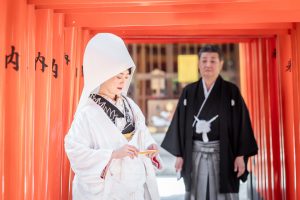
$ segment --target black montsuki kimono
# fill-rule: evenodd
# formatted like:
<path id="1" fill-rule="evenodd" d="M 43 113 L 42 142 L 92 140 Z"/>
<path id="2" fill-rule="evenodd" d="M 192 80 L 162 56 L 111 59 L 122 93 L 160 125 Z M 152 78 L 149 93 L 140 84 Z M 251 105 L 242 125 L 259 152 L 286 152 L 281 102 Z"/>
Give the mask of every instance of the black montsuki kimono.
<path id="1" fill-rule="evenodd" d="M 237 156 L 244 156 L 246 163 L 249 157 L 257 154 L 258 149 L 256 141 L 254 137 L 248 110 L 237 86 L 229 82 L 224 80 L 219 76 L 216 81 L 218 91 L 213 91 L 219 93 L 220 101 L 212 101 L 215 102 L 219 102 L 219 105 L 210 105 L 211 106 L 215 106 L 219 109 L 218 126 L 220 144 L 220 193 L 237 193 L 239 190 L 239 180 L 235 171 L 234 173 L 234 161 Z M 192 157 L 194 128 L 192 126 L 194 120 L 204 99 L 201 97 L 203 90 L 202 79 L 185 87 L 180 98 L 170 126 L 168 130 L 161 146 L 175 156 L 183 157 L 184 163 L 181 173 L 185 183 L 186 191 L 190 191 L 191 186 Z M 246 170 L 244 174 L 239 178 L 244 181 L 247 179 L 248 171 Z M 208 105 L 212 99 L 208 97 L 207 101 L 203 108 L 202 112 L 205 112 L 205 105 Z"/>

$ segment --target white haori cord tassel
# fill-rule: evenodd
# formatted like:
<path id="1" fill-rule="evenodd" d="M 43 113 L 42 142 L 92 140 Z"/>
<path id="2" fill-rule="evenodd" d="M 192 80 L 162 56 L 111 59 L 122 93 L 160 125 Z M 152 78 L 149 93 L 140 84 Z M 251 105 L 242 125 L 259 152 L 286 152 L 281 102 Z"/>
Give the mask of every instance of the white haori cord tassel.
<path id="1" fill-rule="evenodd" d="M 207 134 L 208 133 L 212 130 L 211 129 L 210 127 L 212 122 L 218 118 L 218 115 L 216 115 L 216 116 L 209 120 L 210 121 L 202 120 L 198 119 L 195 115 L 194 117 L 197 122 L 196 125 L 196 132 L 197 134 L 201 134 L 202 132 L 202 136 L 203 142 L 208 142 L 209 140 Z"/>

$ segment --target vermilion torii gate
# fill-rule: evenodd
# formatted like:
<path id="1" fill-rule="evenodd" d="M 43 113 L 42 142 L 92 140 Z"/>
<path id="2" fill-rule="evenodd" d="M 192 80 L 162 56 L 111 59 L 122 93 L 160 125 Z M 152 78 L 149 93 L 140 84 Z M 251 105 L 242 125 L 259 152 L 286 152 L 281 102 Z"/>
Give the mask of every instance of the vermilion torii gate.
<path id="1" fill-rule="evenodd" d="M 228 0 L 149 0 L 145 1 L 109 0 L 1 0 L 0 7 L 0 177 L 0 199 L 6 200 L 35 199 L 70 199 L 72 174 L 63 149 L 63 139 L 71 123 L 83 83 L 82 64 L 82 55 L 87 41 L 97 32 L 112 32 L 122 37 L 129 43 L 166 43 L 170 42 L 225 43 L 232 42 L 239 43 L 241 87 L 244 96 L 249 107 L 260 152 L 250 164 L 253 172 L 257 177 L 256 189 L 264 199 L 284 199 L 293 200 L 300 199 L 300 97 L 300 0 L 250 0 L 246 1 Z"/>

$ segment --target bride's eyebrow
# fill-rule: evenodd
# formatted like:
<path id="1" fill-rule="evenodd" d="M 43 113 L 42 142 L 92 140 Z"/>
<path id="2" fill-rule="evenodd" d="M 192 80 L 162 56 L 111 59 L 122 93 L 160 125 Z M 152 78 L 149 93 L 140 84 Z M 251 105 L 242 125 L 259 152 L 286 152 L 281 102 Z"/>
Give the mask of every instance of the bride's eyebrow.
<path id="1" fill-rule="evenodd" d="M 129 73 L 125 73 L 121 72 L 123 73 L 117 74 L 120 75 L 129 75 Z"/>

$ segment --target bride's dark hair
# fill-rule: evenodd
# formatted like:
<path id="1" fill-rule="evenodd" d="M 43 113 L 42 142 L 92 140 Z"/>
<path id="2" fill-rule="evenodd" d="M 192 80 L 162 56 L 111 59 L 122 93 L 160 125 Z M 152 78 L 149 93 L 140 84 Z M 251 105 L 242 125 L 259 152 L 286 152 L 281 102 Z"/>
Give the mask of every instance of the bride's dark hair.
<path id="1" fill-rule="evenodd" d="M 129 68 L 130 69 L 128 69 L 130 76 L 132 72 L 132 68 Z"/>

